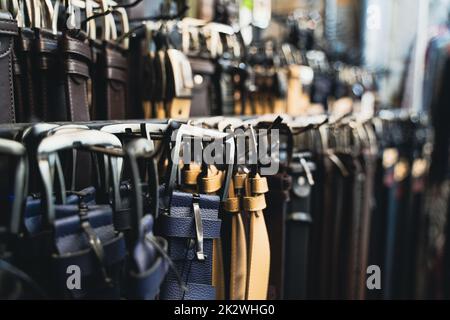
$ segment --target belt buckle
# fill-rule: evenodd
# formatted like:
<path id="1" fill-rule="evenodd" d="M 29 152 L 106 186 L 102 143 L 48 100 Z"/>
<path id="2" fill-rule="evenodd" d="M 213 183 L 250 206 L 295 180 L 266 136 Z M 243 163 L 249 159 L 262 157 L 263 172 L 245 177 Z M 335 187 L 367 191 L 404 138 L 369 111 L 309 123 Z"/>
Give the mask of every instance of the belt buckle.
<path id="1" fill-rule="evenodd" d="M 196 194 L 196 195 L 193 196 L 193 202 L 192 204 L 194 216 L 195 226 L 196 231 L 197 249 L 196 256 L 197 254 L 197 259 L 201 261 L 204 261 L 206 257 L 203 250 L 203 237 L 204 237 L 202 220 L 201 218 L 200 205 L 199 207 L 200 196 Z"/>
<path id="2" fill-rule="evenodd" d="M 84 232 L 88 238 L 89 245 L 92 249 L 97 259 L 103 278 L 105 284 L 110 287 L 112 286 L 112 279 L 108 275 L 104 265 L 104 253 L 103 246 L 100 239 L 94 231 L 89 221 L 87 216 L 88 208 L 85 203 L 80 203 L 79 208 L 79 215 L 81 222 L 81 226 Z"/>

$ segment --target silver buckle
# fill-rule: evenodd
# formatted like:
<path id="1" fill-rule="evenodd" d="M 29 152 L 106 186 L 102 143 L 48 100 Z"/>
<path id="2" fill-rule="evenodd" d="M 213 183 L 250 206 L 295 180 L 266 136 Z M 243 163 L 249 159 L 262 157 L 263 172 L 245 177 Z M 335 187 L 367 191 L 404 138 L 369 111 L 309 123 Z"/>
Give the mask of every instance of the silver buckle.
<path id="1" fill-rule="evenodd" d="M 206 257 L 204 254 L 203 247 L 203 227 L 200 210 L 199 203 L 200 198 L 199 195 L 194 195 L 193 200 L 193 205 L 192 203 L 193 208 L 195 224 L 196 231 L 197 249 L 196 256 L 197 254 L 197 259 L 201 261 L 204 261 Z"/>

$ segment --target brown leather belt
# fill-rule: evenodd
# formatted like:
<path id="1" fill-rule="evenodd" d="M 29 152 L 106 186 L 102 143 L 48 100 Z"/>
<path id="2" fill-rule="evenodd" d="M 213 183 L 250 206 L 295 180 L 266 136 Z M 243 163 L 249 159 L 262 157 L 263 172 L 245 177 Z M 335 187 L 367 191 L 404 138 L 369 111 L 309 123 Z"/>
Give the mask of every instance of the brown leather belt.
<path id="1" fill-rule="evenodd" d="M 67 121 L 90 121 L 88 83 L 90 79 L 90 64 L 92 60 L 92 53 L 91 48 L 85 36 L 82 32 L 73 35 L 69 32 L 63 34 L 61 38 L 60 48 L 63 55 L 63 65 L 66 103 Z M 91 180 L 92 164 L 90 154 L 83 152 L 78 152 L 76 158 L 76 165 L 75 169 L 76 173 L 75 186 L 78 190 L 91 185 Z"/>
<path id="2" fill-rule="evenodd" d="M 35 61 L 34 65 L 36 78 L 36 85 L 37 89 L 35 93 L 36 105 L 38 112 L 38 117 L 44 121 L 62 121 L 67 119 L 64 94 L 64 82 L 60 76 L 60 72 L 58 54 L 58 36 L 54 35 L 50 32 L 45 30 L 39 30 L 36 37 L 33 52 L 35 52 Z"/>
<path id="3" fill-rule="evenodd" d="M 67 33 L 62 36 L 62 50 L 64 57 L 65 86 L 67 113 L 67 121 L 89 121 L 90 119 L 88 96 L 88 81 L 90 77 L 89 67 L 92 57 L 90 46 L 83 38 L 82 33 L 75 37 Z"/>
<path id="4" fill-rule="evenodd" d="M 18 30 L 17 23 L 14 21 L 9 13 L 0 12 L 0 98 L 0 123 L 11 123 L 15 122 L 14 86 L 13 83 L 13 53 L 14 39 L 18 34 Z"/>
<path id="5" fill-rule="evenodd" d="M 15 85 L 17 85 L 15 92 L 16 99 L 18 103 L 16 110 L 18 122 L 29 122 L 36 121 L 37 116 L 37 112 L 35 98 L 35 93 L 33 73 L 32 52 L 32 44 L 35 39 L 35 35 L 34 31 L 28 28 L 20 28 L 19 37 L 15 47 Z"/>
<path id="6" fill-rule="evenodd" d="M 97 54 L 96 69 L 96 78 L 94 79 L 96 88 L 96 104 L 95 109 L 96 119 L 101 120 L 121 120 L 126 118 L 127 94 L 127 82 L 128 76 L 127 72 L 128 66 L 126 56 L 124 50 L 117 46 L 109 43 L 103 43 L 101 48 Z"/>

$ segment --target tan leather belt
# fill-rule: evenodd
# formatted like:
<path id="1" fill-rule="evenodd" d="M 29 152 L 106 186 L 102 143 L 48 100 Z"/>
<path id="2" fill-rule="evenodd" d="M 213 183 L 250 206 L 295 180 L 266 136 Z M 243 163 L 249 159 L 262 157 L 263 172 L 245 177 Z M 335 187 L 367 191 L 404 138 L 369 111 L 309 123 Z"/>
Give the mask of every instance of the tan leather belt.
<path id="1" fill-rule="evenodd" d="M 234 185 L 234 181 L 232 180 L 229 187 L 228 198 L 224 204 L 224 210 L 231 215 L 230 246 L 230 264 L 229 287 L 229 294 L 228 298 L 231 300 L 245 300 L 246 296 L 247 268 L 247 243 L 244 224 L 241 212 L 240 201 L 235 192 Z"/>
<path id="2" fill-rule="evenodd" d="M 268 234 L 262 210 L 265 208 L 265 200 L 264 193 L 268 190 L 266 178 L 261 178 L 258 173 L 254 178 L 250 178 L 246 179 L 245 187 L 244 210 L 247 211 L 250 217 L 248 253 L 248 266 L 246 292 L 246 300 L 263 300 L 267 299 L 267 295 L 269 279 L 270 265 L 270 247 Z"/>
<path id="3" fill-rule="evenodd" d="M 225 300 L 225 286 L 224 269 L 224 265 L 222 249 L 222 242 L 221 238 L 213 240 L 213 252 L 212 283 L 216 290 L 216 300 Z M 222 172 L 218 170 L 215 166 L 209 166 L 206 176 L 202 178 L 202 189 L 204 193 L 210 194 L 214 194 L 220 190 L 222 183 Z"/>

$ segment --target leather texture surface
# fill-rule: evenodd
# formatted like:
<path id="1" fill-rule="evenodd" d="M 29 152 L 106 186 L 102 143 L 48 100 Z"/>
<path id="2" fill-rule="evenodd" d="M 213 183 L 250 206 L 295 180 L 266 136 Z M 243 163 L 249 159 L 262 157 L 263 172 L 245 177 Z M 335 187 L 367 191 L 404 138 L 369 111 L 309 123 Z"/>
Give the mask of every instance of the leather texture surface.
<path id="1" fill-rule="evenodd" d="M 199 203 L 201 218 L 203 224 L 204 236 L 209 235 L 210 238 L 206 237 L 203 241 L 203 250 L 206 257 L 203 261 L 197 259 L 196 252 L 197 251 L 195 225 L 193 217 L 193 195 L 191 194 L 174 191 L 172 195 L 168 217 L 161 214 L 157 226 L 157 234 L 167 239 L 169 243 L 169 255 L 172 260 L 188 290 L 187 292 L 183 292 L 180 287 L 175 274 L 173 271 L 169 271 L 167 278 L 161 289 L 160 298 L 174 300 L 194 299 L 198 300 L 205 299 L 215 299 L 215 289 L 212 285 L 212 273 L 213 241 L 212 237 L 216 238 L 220 237 L 220 221 L 218 217 L 219 205 L 220 201 L 218 196 L 208 195 L 199 195 Z M 181 221 L 176 224 L 168 224 L 168 221 Z M 174 237 L 173 234 L 182 236 L 184 237 Z M 172 234 L 165 234 L 165 230 Z M 179 220 L 169 220 L 173 218 Z"/>

